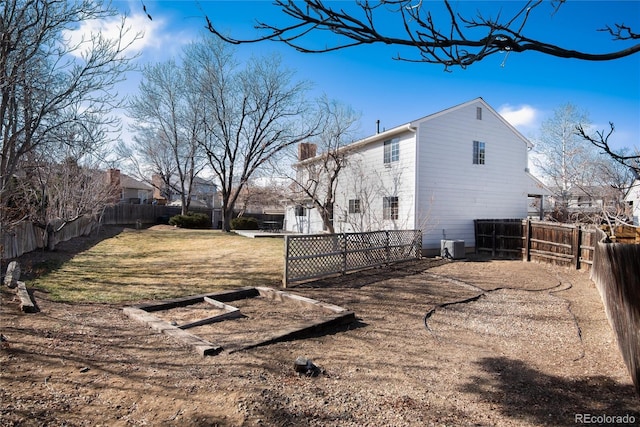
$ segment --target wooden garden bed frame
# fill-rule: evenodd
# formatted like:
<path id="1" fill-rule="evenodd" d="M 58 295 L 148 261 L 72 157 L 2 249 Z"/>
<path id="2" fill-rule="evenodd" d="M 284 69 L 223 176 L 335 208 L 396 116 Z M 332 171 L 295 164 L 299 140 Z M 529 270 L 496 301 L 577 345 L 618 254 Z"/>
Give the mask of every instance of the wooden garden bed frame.
<path id="1" fill-rule="evenodd" d="M 281 341 L 297 339 L 348 324 L 355 320 L 355 313 L 335 305 L 325 303 L 312 299 L 266 287 L 245 287 L 234 290 L 185 297 L 157 302 L 138 305 L 124 308 L 123 312 L 131 318 L 144 323 L 154 330 L 172 337 L 189 346 L 202 356 L 216 355 L 225 350 L 222 346 L 217 345 L 185 330 L 194 327 L 227 320 L 243 316 L 240 310 L 225 303 L 243 299 L 260 297 L 270 300 L 297 304 L 307 308 L 311 308 L 323 311 L 329 315 L 321 319 L 299 322 L 293 325 L 286 325 L 282 329 L 276 330 L 267 338 L 256 341 L 236 342 L 227 349 L 229 353 L 240 351 Z M 204 302 L 211 304 L 223 310 L 223 313 L 181 325 L 174 325 L 155 316 L 153 312 L 169 310 L 179 307 L 184 307 Z"/>

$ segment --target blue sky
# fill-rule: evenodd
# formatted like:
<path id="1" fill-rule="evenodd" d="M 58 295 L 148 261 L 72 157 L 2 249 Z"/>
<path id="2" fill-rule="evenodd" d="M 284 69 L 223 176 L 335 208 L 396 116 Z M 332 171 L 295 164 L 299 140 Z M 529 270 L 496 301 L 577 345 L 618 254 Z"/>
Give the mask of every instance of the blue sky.
<path id="1" fill-rule="evenodd" d="M 441 65 L 398 61 L 391 58 L 399 52 L 397 48 L 379 45 L 360 47 L 324 54 L 302 54 L 280 43 L 262 42 L 238 47 L 239 57 L 276 52 L 282 55 L 284 65 L 296 71 L 296 77 L 313 83 L 312 97 L 324 94 L 351 106 L 362 115 L 360 134 L 365 136 L 375 133 L 376 120 L 380 120 L 382 128 L 390 128 L 481 96 L 527 137 L 534 140 L 542 121 L 550 116 L 555 108 L 569 102 L 587 111 L 595 128 L 606 129 L 609 121 L 615 122 L 614 146 L 640 149 L 640 54 L 616 61 L 598 62 L 558 59 L 535 53 L 515 54 L 491 57 L 464 70 L 456 68 L 446 73 Z M 251 37 L 259 34 L 252 28 L 256 19 L 268 22 L 282 22 L 282 13 L 268 1 L 143 1 L 153 20 L 145 18 L 141 1 L 117 1 L 113 4 L 127 14 L 131 28 L 144 32 L 144 37 L 135 46 L 140 53 L 138 64 L 162 61 L 179 54 L 181 47 L 203 34 L 206 14 L 219 29 L 237 38 Z M 535 20 L 530 20 L 527 32 L 546 41 L 574 48 L 602 52 L 629 46 L 621 42 L 612 43 L 609 34 L 595 31 L 608 24 L 623 23 L 640 32 L 640 1 L 573 1 L 569 0 L 554 15 L 549 4 L 542 5 Z M 499 7 L 518 7 L 523 2 L 509 1 L 497 2 L 453 1 L 454 5 L 462 11 L 497 11 Z M 136 92 L 139 75 L 131 74 L 123 92 Z M 313 40 L 323 43 L 331 36 L 319 35 Z M 382 24 L 393 28 L 394 23 L 389 21 Z"/>

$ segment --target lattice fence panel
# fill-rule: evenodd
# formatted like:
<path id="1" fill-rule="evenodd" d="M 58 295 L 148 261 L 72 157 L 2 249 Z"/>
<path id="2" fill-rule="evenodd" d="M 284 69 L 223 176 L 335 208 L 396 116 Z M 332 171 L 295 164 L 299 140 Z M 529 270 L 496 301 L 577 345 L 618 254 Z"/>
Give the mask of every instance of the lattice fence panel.
<path id="1" fill-rule="evenodd" d="M 394 262 L 418 258 L 421 256 L 422 244 L 421 246 L 422 237 L 421 233 L 417 233 L 412 230 L 399 230 L 389 234 L 389 261 Z"/>
<path id="2" fill-rule="evenodd" d="M 378 232 L 355 233 L 349 233 L 345 234 L 346 248 L 346 270 L 350 271 L 384 264 L 388 262 L 388 255 L 387 251 L 388 239 L 388 233 L 384 231 L 376 231 Z"/>
<path id="3" fill-rule="evenodd" d="M 344 240 L 343 235 L 338 234 L 324 235 L 292 236 L 287 236 L 287 276 L 299 281 L 311 278 L 321 277 L 334 274 L 341 273 L 344 269 L 344 258 L 343 254 Z"/>
<path id="4" fill-rule="evenodd" d="M 283 281 L 285 287 L 290 283 L 339 274 L 411 259 L 421 258 L 422 242 L 422 233 L 418 230 L 394 230 L 359 233 L 354 233 L 290 236 L 285 236 L 285 275 Z"/>

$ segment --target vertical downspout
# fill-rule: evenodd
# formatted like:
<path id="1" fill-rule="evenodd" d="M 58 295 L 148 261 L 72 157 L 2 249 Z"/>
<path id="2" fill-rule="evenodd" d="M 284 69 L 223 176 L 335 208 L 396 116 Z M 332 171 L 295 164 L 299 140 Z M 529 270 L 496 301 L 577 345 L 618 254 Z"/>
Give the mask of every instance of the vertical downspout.
<path id="1" fill-rule="evenodd" d="M 419 156 L 420 152 L 419 147 L 419 135 L 418 128 L 414 127 L 411 122 L 408 127 L 408 130 L 414 133 L 414 181 L 413 214 L 413 225 L 412 227 L 414 230 L 418 228 L 418 209 L 419 205 L 418 201 L 419 167 Z"/>

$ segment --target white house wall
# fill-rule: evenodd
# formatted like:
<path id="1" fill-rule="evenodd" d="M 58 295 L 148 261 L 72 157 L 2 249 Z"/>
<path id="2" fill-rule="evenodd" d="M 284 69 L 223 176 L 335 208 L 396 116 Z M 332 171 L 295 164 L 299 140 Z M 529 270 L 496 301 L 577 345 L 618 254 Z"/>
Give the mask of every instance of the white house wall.
<path id="1" fill-rule="evenodd" d="M 440 239 L 464 240 L 467 247 L 475 246 L 474 219 L 508 218 L 526 218 L 528 209 L 528 191 L 530 184 L 527 171 L 528 142 L 479 98 L 478 99 L 354 143 L 339 177 L 334 206 L 334 227 L 336 232 L 366 231 L 388 229 L 423 229 L 423 249 L 440 249 Z M 295 217 L 293 207 L 286 210 L 286 230 L 315 234 L 322 231 L 322 222 L 315 208 L 302 217 Z M 384 141 L 391 138 L 399 138 L 399 160 L 387 167 L 384 163 Z M 398 220 L 383 220 L 383 200 L 385 196 L 397 196 L 399 203 Z M 485 142 L 485 164 L 479 165 L 473 164 L 473 141 Z M 362 213 L 348 213 L 350 199 L 360 199 Z M 477 107 L 482 108 L 482 120 L 476 119 Z"/>
<path id="2" fill-rule="evenodd" d="M 626 203 L 631 203 L 631 213 L 633 220 L 633 225 L 638 226 L 640 225 L 640 180 L 635 180 L 628 192 L 625 198 Z"/>
<path id="3" fill-rule="evenodd" d="M 283 229 L 289 232 L 308 234 L 315 234 L 323 232 L 323 224 L 322 219 L 318 212 L 318 210 L 314 208 L 310 209 L 305 209 L 303 216 L 296 216 L 296 209 L 294 204 L 286 206 Z"/>
<path id="4" fill-rule="evenodd" d="M 348 232 L 387 229 L 413 229 L 415 225 L 414 207 L 415 201 L 415 133 L 410 131 L 379 140 L 368 145 L 365 149 L 348 156 L 347 164 L 340 174 L 334 207 L 334 225 L 337 232 Z M 384 160 L 384 140 L 398 138 L 399 148 L 399 160 L 385 165 Z M 383 220 L 383 198 L 393 196 L 398 197 L 398 218 L 394 220 Z M 350 198 L 360 200 L 362 213 L 357 214 L 348 212 Z"/>
<path id="5" fill-rule="evenodd" d="M 417 155 L 420 166 L 417 175 L 417 221 L 423 231 L 423 247 L 427 249 L 440 248 L 440 239 L 464 240 L 466 246 L 475 246 L 473 219 L 497 218 L 525 218 L 527 214 L 527 147 L 525 142 L 508 126 L 478 101 L 418 123 L 418 140 Z M 484 165 L 473 164 L 473 141 L 485 142 L 486 151 Z M 482 107 L 482 120 L 476 120 L 476 107 Z"/>

